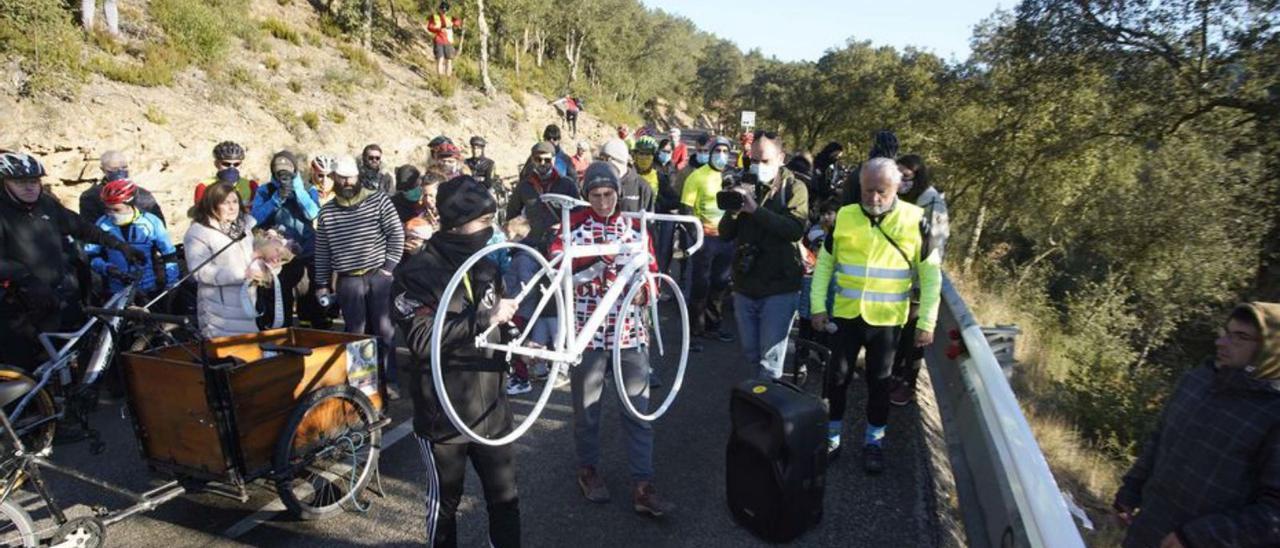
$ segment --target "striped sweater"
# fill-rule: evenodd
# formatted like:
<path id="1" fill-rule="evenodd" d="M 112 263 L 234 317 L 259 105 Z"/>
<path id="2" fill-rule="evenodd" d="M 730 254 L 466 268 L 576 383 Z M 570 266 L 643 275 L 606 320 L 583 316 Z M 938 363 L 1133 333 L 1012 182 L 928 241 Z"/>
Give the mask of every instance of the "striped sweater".
<path id="1" fill-rule="evenodd" d="M 321 208 L 316 224 L 315 267 L 316 283 L 321 287 L 328 287 L 333 274 L 382 268 L 391 272 L 402 257 L 404 240 L 404 232 L 394 205 L 385 193 L 375 192 L 351 208 L 340 206 L 336 199 L 327 203 Z"/>

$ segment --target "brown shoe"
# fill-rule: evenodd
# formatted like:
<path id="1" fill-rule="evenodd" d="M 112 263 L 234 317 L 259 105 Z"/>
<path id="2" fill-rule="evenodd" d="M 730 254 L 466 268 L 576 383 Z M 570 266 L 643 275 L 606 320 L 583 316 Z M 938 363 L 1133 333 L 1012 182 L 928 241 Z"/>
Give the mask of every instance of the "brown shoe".
<path id="1" fill-rule="evenodd" d="M 651 482 L 644 481 L 637 483 L 633 491 L 633 505 L 636 512 L 642 514 L 647 514 L 652 517 L 663 517 L 665 514 L 674 510 L 674 504 L 664 500 L 657 494 L 656 489 Z"/>
<path id="2" fill-rule="evenodd" d="M 891 391 L 890 398 L 890 403 L 895 406 L 906 406 L 913 402 L 915 397 L 915 388 L 913 384 L 902 382 L 897 382 L 895 388 Z"/>
<path id="3" fill-rule="evenodd" d="M 584 466 L 579 468 L 577 475 L 577 481 L 584 497 L 591 502 L 600 503 L 604 503 L 610 501 L 610 496 L 606 485 L 602 478 L 592 466 Z"/>

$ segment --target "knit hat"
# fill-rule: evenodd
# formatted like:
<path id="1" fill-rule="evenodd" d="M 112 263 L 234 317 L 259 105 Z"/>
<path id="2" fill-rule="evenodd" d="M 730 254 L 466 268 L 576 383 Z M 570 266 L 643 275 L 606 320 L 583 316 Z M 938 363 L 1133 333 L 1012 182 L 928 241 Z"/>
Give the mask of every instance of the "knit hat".
<path id="1" fill-rule="evenodd" d="M 497 203 L 490 191 L 472 177 L 463 175 L 442 183 L 436 197 L 436 205 L 441 230 L 445 231 L 455 228 L 480 217 L 497 211 Z"/>
<path id="2" fill-rule="evenodd" d="M 591 162 L 585 171 L 582 187 L 582 194 L 584 198 L 588 196 L 591 191 L 600 187 L 609 187 L 616 191 L 620 188 L 619 178 L 614 168 L 606 162 L 601 161 Z"/>
<path id="3" fill-rule="evenodd" d="M 333 166 L 333 174 L 338 176 L 347 177 L 356 177 L 359 173 L 359 167 L 354 157 L 348 155 L 344 155 L 337 158 Z"/>
<path id="4" fill-rule="evenodd" d="M 395 171 L 395 190 L 399 192 L 411 189 L 420 185 L 421 179 L 421 173 L 414 165 L 406 164 L 398 167 Z"/>
<path id="5" fill-rule="evenodd" d="M 555 154 L 555 146 L 548 142 L 544 141 L 536 144 L 531 148 L 531 156 L 537 156 L 545 154 Z"/>

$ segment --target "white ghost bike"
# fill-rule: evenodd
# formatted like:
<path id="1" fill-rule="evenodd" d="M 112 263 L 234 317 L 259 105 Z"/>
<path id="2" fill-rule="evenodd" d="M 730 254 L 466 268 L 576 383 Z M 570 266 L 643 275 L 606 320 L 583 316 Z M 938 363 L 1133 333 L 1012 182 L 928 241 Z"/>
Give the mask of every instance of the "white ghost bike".
<path id="1" fill-rule="evenodd" d="M 564 251 L 549 262 L 534 248 L 515 242 L 503 242 L 489 245 L 472 255 L 453 275 L 441 296 L 440 303 L 449 303 L 472 267 L 479 261 L 496 254 L 528 254 L 541 268 L 521 289 L 515 298 L 519 304 L 528 299 L 537 299 L 537 305 L 526 325 L 513 340 L 502 344 L 489 342 L 490 333 L 499 326 L 491 326 L 475 338 L 475 347 L 505 354 L 507 360 L 514 356 L 546 360 L 554 364 L 548 378 L 554 379 L 567 367 L 580 364 L 584 350 L 613 310 L 619 311 L 611 337 L 614 383 L 626 413 L 640 420 L 653 421 L 667 412 L 680 390 L 686 369 L 689 347 L 689 313 L 679 287 L 669 275 L 648 271 L 651 260 L 648 227 L 649 222 L 673 222 L 691 224 L 697 241 L 686 252 L 691 255 L 703 245 L 702 224 L 696 217 L 645 212 L 621 214 L 639 221 L 641 238 L 636 242 L 584 245 L 574 244 L 570 237 L 570 210 L 576 207 L 589 207 L 589 202 L 558 194 L 546 194 L 541 197 L 543 206 L 560 208 L 561 221 L 559 229 Z M 649 329 L 651 351 L 663 357 L 671 350 L 678 351 L 678 366 L 670 391 L 654 412 L 644 413 L 637 409 L 627 394 L 622 371 L 620 342 L 625 333 L 623 318 L 634 317 Z M 552 381 L 545 383 L 531 411 L 512 431 L 497 439 L 480 436 L 462 420 L 448 394 L 442 373 L 441 338 L 446 314 L 436 314 L 430 342 L 432 378 L 442 409 L 458 431 L 474 442 L 494 446 L 509 444 L 524 434 L 541 414 L 554 388 Z M 575 283 L 572 267 L 574 259 L 590 257 L 621 257 L 624 261 L 614 283 L 610 285 L 594 311 L 579 329 L 572 309 Z M 679 313 L 681 337 L 678 350 L 664 346 L 658 303 L 663 286 L 674 296 Z M 554 303 L 556 328 L 550 348 L 539 348 L 524 345 L 536 323 L 549 303 Z M 636 302 L 641 291 L 646 290 L 649 297 Z"/>

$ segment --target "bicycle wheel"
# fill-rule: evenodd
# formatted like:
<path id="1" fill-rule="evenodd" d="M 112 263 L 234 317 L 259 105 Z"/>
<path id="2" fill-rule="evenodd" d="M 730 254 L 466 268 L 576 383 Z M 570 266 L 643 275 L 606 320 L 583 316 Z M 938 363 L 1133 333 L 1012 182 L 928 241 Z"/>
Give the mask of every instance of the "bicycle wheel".
<path id="1" fill-rule="evenodd" d="M 21 399 L 4 407 L 4 411 L 12 422 L 13 427 L 29 453 L 38 453 L 48 448 L 52 443 L 56 429 L 58 409 L 52 396 L 46 388 L 41 388 L 32 398 L 19 416 L 13 416 Z M 0 382 L 26 379 L 35 383 L 26 371 L 12 366 L 0 365 Z"/>
<path id="2" fill-rule="evenodd" d="M 437 313 L 432 326 L 430 353 L 432 379 L 441 407 L 458 432 L 474 442 L 491 446 L 499 446 L 513 442 L 526 432 L 541 414 L 554 388 L 554 382 L 545 382 L 531 411 L 512 431 L 499 438 L 488 438 L 477 433 L 460 417 L 449 395 L 444 381 L 445 375 L 442 369 L 442 335 L 447 314 Z M 536 250 L 526 245 L 513 242 L 502 242 L 487 246 L 475 253 L 460 266 L 450 280 L 441 296 L 439 309 L 446 309 L 463 280 L 477 263 L 496 253 L 509 250 L 513 261 L 516 253 L 533 260 L 540 270 L 524 287 L 529 288 L 550 277 L 552 272 L 551 264 Z M 554 337 L 552 348 L 561 352 L 565 347 L 567 310 L 564 302 L 566 298 L 558 288 L 552 287 L 547 289 L 553 297 L 548 300 L 555 303 L 559 328 Z M 541 302 L 541 292 L 527 289 L 522 291 L 521 301 L 535 297 Z M 516 345 L 522 344 L 530 330 L 526 329 L 523 335 L 509 344 Z M 538 316 L 535 309 L 534 319 Z"/>
<path id="3" fill-rule="evenodd" d="M 34 547 L 39 545 L 35 532 L 35 526 L 29 514 L 17 503 L 11 499 L 0 502 L 0 547 Z"/>
<path id="4" fill-rule="evenodd" d="M 328 516 L 338 511 L 348 502 L 359 509 L 358 497 L 371 478 L 379 452 L 382 431 L 371 426 L 379 419 L 366 395 L 349 386 L 338 384 L 312 392 L 294 410 L 277 444 L 273 462 L 277 491 L 286 508 L 301 520 L 312 520 Z"/>
<path id="5" fill-rule="evenodd" d="M 634 418 L 645 421 L 653 421 L 665 414 L 680 391 L 685 374 L 689 349 L 689 316 L 682 292 L 674 279 L 665 274 L 648 274 L 634 277 L 632 285 L 621 301 L 619 319 L 615 324 L 612 343 L 614 382 L 625 411 Z M 627 392 L 622 370 L 622 358 L 620 342 L 624 334 L 625 322 L 620 319 L 629 317 L 633 314 L 639 314 L 635 320 L 643 322 L 649 330 L 651 362 L 655 353 L 660 357 L 675 351 L 678 365 L 669 391 L 655 412 L 646 414 L 639 411 L 632 402 Z M 680 338 L 673 344 L 663 335 L 671 335 L 672 331 L 664 328 L 662 324 L 658 297 L 664 289 L 664 284 L 674 297 L 680 320 L 678 331 Z M 634 300 L 650 279 L 654 281 L 654 287 L 646 303 L 637 307 Z"/>

